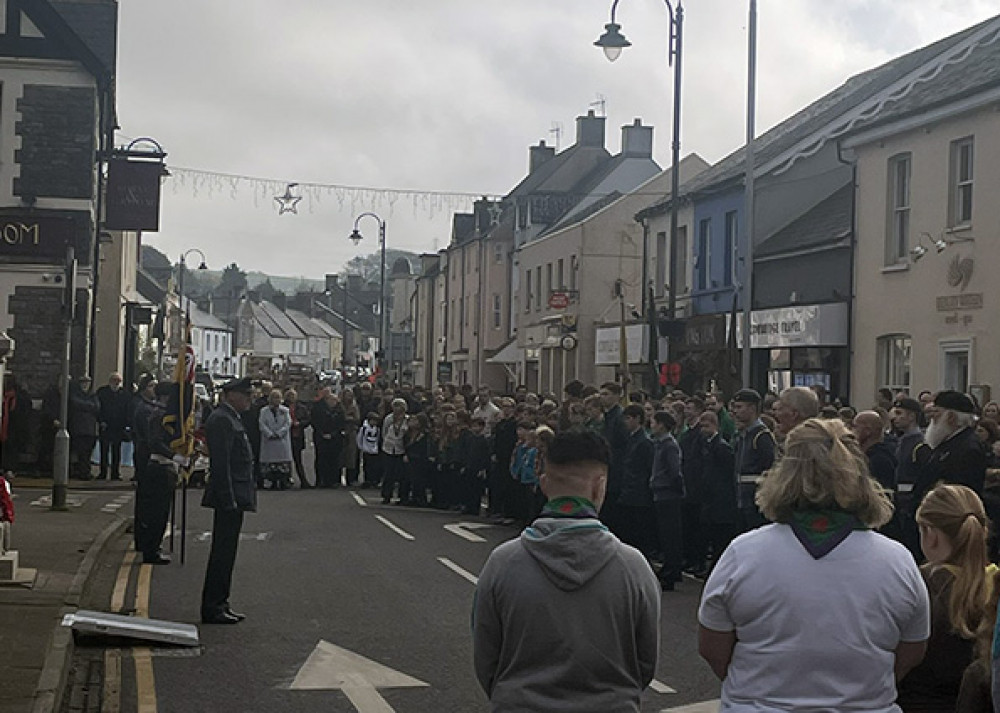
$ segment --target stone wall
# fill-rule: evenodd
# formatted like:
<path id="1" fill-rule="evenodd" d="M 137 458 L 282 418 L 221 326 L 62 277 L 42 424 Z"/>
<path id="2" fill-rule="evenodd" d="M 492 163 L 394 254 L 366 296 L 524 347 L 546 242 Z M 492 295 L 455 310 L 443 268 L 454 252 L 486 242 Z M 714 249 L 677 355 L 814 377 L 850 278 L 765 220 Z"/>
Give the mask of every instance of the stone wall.
<path id="1" fill-rule="evenodd" d="M 64 333 L 62 307 L 63 290 L 55 287 L 18 286 L 8 302 L 8 309 L 13 318 L 13 326 L 9 333 L 15 344 L 14 355 L 8 362 L 8 372 L 14 375 L 20 385 L 35 399 L 43 398 L 47 390 L 59 383 L 64 351 Z M 78 376 L 85 372 L 87 345 L 85 324 L 89 310 L 87 290 L 78 290 L 76 318 L 72 336 L 71 375 Z"/>
<path id="2" fill-rule="evenodd" d="M 20 166 L 20 177 L 14 179 L 14 194 L 20 196 L 84 199 L 93 199 L 94 193 L 97 114 L 96 96 L 94 88 L 24 85 L 23 96 L 16 101 L 22 119 L 16 123 L 15 132 L 21 139 L 21 148 L 15 152 L 15 160 Z"/>

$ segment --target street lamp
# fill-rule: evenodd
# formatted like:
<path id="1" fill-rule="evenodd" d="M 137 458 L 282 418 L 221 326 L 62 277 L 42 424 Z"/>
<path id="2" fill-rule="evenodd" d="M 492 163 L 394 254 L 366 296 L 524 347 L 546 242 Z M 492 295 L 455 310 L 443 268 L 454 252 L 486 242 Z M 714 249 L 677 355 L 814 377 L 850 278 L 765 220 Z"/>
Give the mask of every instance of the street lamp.
<path id="1" fill-rule="evenodd" d="M 185 339 L 184 330 L 185 325 L 184 308 L 184 277 L 186 269 L 186 259 L 189 254 L 196 253 L 200 256 L 201 260 L 197 270 L 208 270 L 204 253 L 199 248 L 192 248 L 182 253 L 180 257 L 178 287 L 180 314 L 180 339 Z"/>
<path id="2" fill-rule="evenodd" d="M 387 341 L 385 333 L 386 322 L 385 317 L 385 291 L 386 283 L 385 279 L 386 247 L 386 222 L 373 212 L 364 212 L 355 218 L 353 230 L 349 237 L 357 246 L 364 237 L 359 231 L 359 224 L 362 218 L 371 217 L 377 221 L 379 232 L 380 254 L 380 280 L 379 303 L 379 352 L 382 358 L 376 357 L 376 363 L 380 368 L 382 361 L 386 355 Z"/>
<path id="3" fill-rule="evenodd" d="M 669 284 L 667 316 L 671 323 L 676 317 L 676 289 L 679 281 L 677 277 L 679 264 L 678 245 L 679 175 L 680 151 L 683 24 L 684 12 L 682 0 L 677 0 L 676 7 L 668 0 L 664 0 L 670 19 L 670 25 L 667 60 L 669 66 L 673 66 L 674 78 L 672 142 L 671 198 L 669 260 Z M 614 0 L 611 9 L 611 21 L 605 27 L 605 32 L 594 44 L 601 47 L 610 61 L 615 61 L 623 49 L 632 45 L 620 32 L 620 26 L 614 21 L 619 0 Z M 656 322 L 652 290 L 649 290 L 649 304 L 645 311 L 649 328 L 649 357 L 652 381 L 651 388 L 655 394 L 658 389 L 658 381 L 656 373 L 656 348 L 654 339 Z M 643 243 L 643 267 L 644 273 L 648 264 L 648 234 Z M 648 287 L 643 279 L 643 292 Z M 669 342 L 672 346 L 674 339 L 672 335 Z M 647 302 L 644 294 L 643 303 Z"/>

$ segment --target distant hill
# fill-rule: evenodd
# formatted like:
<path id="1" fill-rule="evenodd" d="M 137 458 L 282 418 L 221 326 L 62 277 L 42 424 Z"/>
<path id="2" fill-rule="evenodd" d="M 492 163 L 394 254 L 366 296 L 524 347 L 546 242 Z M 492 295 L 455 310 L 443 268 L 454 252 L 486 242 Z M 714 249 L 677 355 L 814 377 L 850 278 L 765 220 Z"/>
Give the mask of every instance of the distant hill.
<path id="1" fill-rule="evenodd" d="M 247 271 L 246 276 L 248 288 L 253 289 L 268 281 L 277 290 L 290 295 L 300 291 L 321 291 L 325 289 L 325 279 L 271 275 L 258 271 Z M 144 270 L 161 283 L 165 283 L 174 272 L 174 266 L 168 257 L 151 245 L 142 244 L 140 263 Z M 212 290 L 221 282 L 222 270 L 198 270 L 189 262 L 185 278 L 185 294 L 204 294 Z M 360 272 L 370 279 L 378 279 L 378 253 L 355 257 L 347 264 L 347 271 L 353 274 Z M 419 261 L 418 254 L 409 252 L 389 249 L 386 253 L 387 265 L 387 275 L 396 258 L 403 257 L 409 260 L 412 270 L 416 271 Z"/>

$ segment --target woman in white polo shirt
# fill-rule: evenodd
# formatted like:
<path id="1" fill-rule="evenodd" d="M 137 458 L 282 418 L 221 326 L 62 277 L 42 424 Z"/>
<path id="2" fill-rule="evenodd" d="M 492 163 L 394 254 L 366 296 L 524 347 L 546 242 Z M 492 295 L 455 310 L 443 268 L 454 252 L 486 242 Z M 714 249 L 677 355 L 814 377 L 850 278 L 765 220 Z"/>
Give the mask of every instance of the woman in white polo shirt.
<path id="1" fill-rule="evenodd" d="M 891 519 L 892 505 L 869 474 L 857 442 L 839 421 L 810 419 L 788 433 L 783 459 L 762 481 L 755 500 L 771 524 L 741 535 L 724 552 L 706 584 L 700 607 L 700 652 L 723 682 L 721 711 L 853 711 L 871 713 L 897 713 L 895 683 L 923 658 L 930 631 L 928 593 L 911 554 L 903 547 L 873 530 Z"/>

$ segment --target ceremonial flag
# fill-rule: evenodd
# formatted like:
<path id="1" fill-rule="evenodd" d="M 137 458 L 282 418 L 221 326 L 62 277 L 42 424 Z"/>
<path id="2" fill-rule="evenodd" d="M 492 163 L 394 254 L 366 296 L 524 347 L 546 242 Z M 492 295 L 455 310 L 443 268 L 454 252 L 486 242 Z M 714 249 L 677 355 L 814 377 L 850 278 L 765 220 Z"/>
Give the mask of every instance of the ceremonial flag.
<path id="1" fill-rule="evenodd" d="M 194 411 L 193 407 L 195 372 L 195 354 L 191 342 L 191 332 L 189 319 L 185 319 L 184 337 L 180 342 L 174 374 L 174 388 L 171 392 L 163 422 L 164 428 L 171 437 L 170 447 L 177 454 L 188 457 L 192 455 L 194 447 Z"/>

